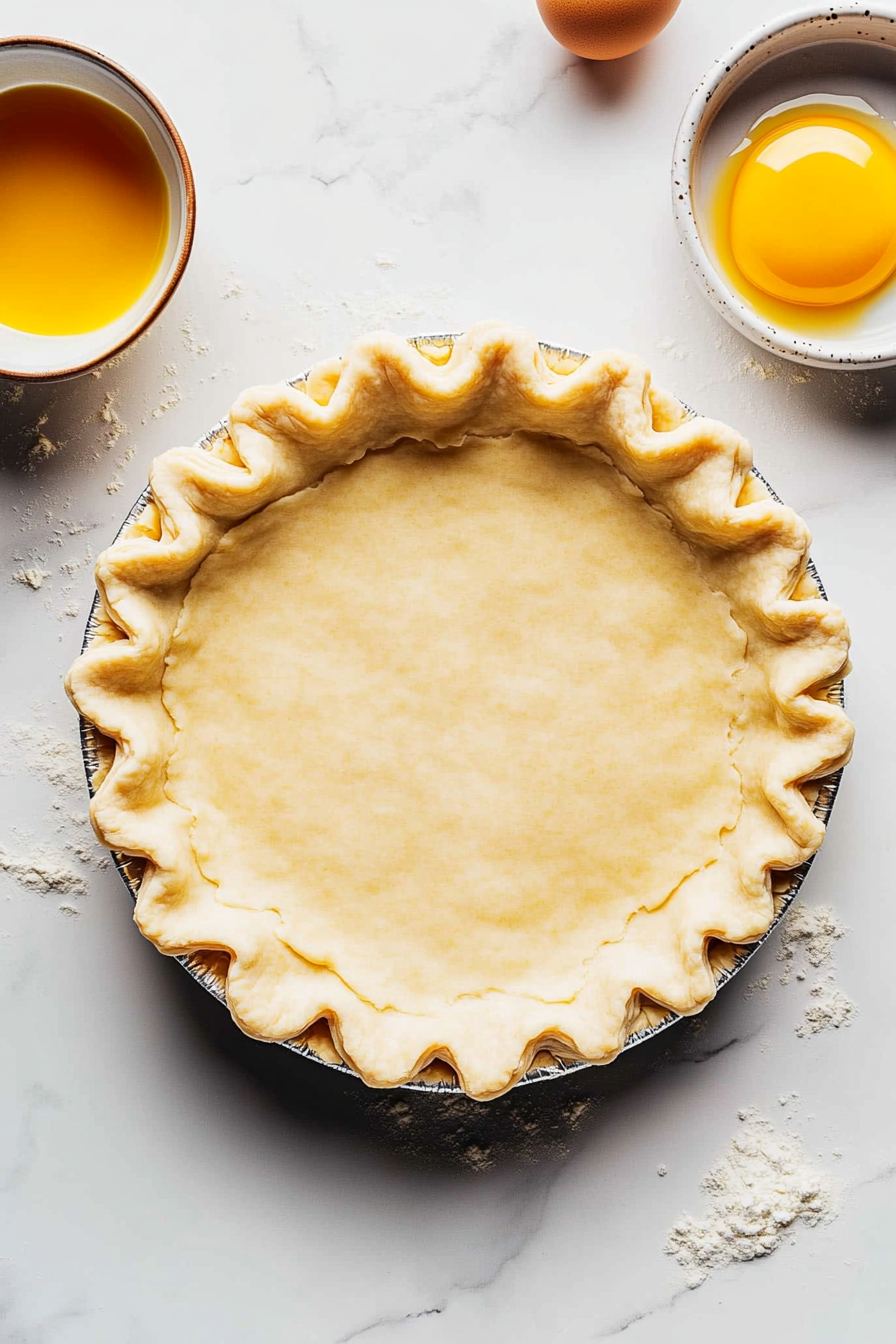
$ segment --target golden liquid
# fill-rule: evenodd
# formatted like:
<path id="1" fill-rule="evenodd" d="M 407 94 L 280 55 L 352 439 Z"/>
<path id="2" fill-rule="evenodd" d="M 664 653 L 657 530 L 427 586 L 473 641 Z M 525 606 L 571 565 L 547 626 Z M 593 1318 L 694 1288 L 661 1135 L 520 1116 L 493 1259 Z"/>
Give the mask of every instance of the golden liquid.
<path id="1" fill-rule="evenodd" d="M 169 229 L 169 196 L 166 180 L 144 132 L 132 118 L 98 97 L 62 86 L 30 84 L 0 92 L 0 324 L 36 334 L 69 335 L 95 330 L 119 318 L 140 297 L 152 280 L 164 255 Z"/>
<path id="2" fill-rule="evenodd" d="M 772 109 L 748 130 L 744 140 L 726 160 L 715 186 L 711 221 L 712 239 L 718 260 L 728 279 L 757 313 L 783 328 L 814 336 L 836 336 L 846 333 L 856 325 L 884 288 L 892 284 L 892 278 L 866 296 L 832 306 L 809 307 L 773 297 L 750 282 L 737 265 L 732 248 L 730 227 L 732 198 L 739 173 L 755 144 L 770 133 L 810 116 L 843 118 L 858 123 L 896 146 L 896 127 L 869 107 L 865 110 L 853 105 L 855 100 L 840 100 L 830 95 L 811 95 Z"/>

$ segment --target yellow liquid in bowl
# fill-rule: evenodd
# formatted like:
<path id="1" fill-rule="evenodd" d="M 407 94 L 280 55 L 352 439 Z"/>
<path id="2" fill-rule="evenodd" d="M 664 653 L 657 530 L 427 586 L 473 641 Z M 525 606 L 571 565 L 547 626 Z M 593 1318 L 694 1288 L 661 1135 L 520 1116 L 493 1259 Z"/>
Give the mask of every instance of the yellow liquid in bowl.
<path id="1" fill-rule="evenodd" d="M 0 92 L 0 324 L 40 335 L 75 335 L 101 328 L 124 314 L 152 282 L 164 255 L 169 231 L 170 206 L 167 182 L 144 132 L 133 119 L 99 97 L 62 86 L 31 84 Z"/>
<path id="2" fill-rule="evenodd" d="M 719 263 L 731 283 L 756 312 L 784 328 L 808 334 L 836 335 L 850 330 L 893 279 L 896 268 L 896 127 L 872 109 L 819 96 L 803 98 L 773 109 L 755 124 L 726 162 L 715 184 L 712 223 L 713 242 Z"/>

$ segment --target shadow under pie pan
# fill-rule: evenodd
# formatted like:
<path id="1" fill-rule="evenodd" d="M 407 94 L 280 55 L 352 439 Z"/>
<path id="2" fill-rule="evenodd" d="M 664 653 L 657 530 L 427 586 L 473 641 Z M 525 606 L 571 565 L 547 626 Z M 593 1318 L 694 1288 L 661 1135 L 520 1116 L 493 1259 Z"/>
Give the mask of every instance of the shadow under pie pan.
<path id="1" fill-rule="evenodd" d="M 775 916 L 767 932 L 749 945 L 736 945 L 712 938 L 706 950 L 718 990 L 737 975 L 770 935 L 796 897 L 811 866 L 812 858 L 796 868 L 771 875 Z M 297 1038 L 275 1044 L 314 1061 L 353 1076 L 358 1076 L 337 1052 L 326 1022 L 318 1022 Z M 228 959 L 224 954 L 201 951 L 175 957 L 190 976 L 222 1004 L 226 1004 L 225 986 Z M 83 717 L 80 724 L 82 753 L 91 797 L 110 760 L 114 745 Z M 642 997 L 640 1013 L 633 1023 L 623 1049 L 627 1051 L 648 1040 L 680 1020 L 680 1014 Z M 543 1050 L 517 1085 L 554 1080 L 592 1065 L 580 1059 L 560 1057 Z M 463 1089 L 450 1065 L 437 1060 L 401 1086 L 410 1090 L 463 1094 Z M 841 769 L 813 783 L 808 799 L 815 815 L 825 826 L 831 813 L 842 773 Z M 136 901 L 144 869 L 144 859 L 112 850 L 113 861 L 132 898 Z M 549 343 L 538 343 L 556 366 L 574 369 L 587 356 Z M 408 338 L 416 347 L 450 349 L 457 337 L 451 334 Z M 119 537 L 139 519 L 153 498 L 148 486 L 121 525 Z M 92 605 L 82 647 L 88 649 L 96 637 L 101 609 L 98 593 Z M 207 450 L 226 430 L 223 420 L 207 432 L 196 446 Z M 827 598 L 820 578 L 810 559 L 807 570 L 823 601 Z M 829 700 L 843 706 L 844 693 L 842 680 L 828 691 Z M 777 503 L 781 501 L 755 467 L 753 474 Z M 308 376 L 307 372 L 290 381 L 293 387 L 300 387 Z"/>

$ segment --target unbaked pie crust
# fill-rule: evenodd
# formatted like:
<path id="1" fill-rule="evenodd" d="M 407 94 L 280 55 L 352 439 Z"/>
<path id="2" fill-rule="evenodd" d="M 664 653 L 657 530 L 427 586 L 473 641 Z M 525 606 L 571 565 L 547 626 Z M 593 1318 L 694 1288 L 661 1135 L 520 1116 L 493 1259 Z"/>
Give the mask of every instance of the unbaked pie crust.
<path id="1" fill-rule="evenodd" d="M 227 998 L 237 1023 L 252 1036 L 285 1041 L 325 1022 L 339 1055 L 373 1086 L 395 1086 L 442 1058 L 473 1097 L 493 1097 L 515 1084 L 542 1048 L 600 1063 L 616 1056 L 645 999 L 690 1014 L 714 995 L 710 940 L 755 941 L 773 920 L 771 873 L 806 861 L 824 838 L 804 788 L 848 759 L 853 729 L 826 691 L 845 674 L 849 639 L 841 612 L 820 598 L 806 571 L 808 529 L 750 475 L 750 448 L 738 434 L 657 392 L 640 362 L 612 352 L 566 363 L 517 330 L 485 323 L 448 346 L 419 347 L 385 333 L 366 338 L 298 384 L 251 389 L 238 400 L 212 450 L 171 449 L 152 465 L 153 504 L 96 565 L 104 623 L 68 678 L 74 703 L 117 747 L 91 806 L 103 843 L 148 860 L 135 912 L 140 929 L 167 954 L 213 949 L 228 956 Z"/>

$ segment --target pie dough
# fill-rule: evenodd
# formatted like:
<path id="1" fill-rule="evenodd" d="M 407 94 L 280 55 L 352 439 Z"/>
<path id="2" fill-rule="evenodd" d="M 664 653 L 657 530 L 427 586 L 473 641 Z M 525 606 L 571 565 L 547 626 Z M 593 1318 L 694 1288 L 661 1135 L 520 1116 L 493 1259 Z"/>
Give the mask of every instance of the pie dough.
<path id="1" fill-rule="evenodd" d="M 263 1040 L 288 1040 L 325 1021 L 339 1055 L 373 1086 L 398 1085 L 438 1058 L 451 1065 L 469 1095 L 487 1099 L 514 1085 L 542 1048 L 600 1063 L 616 1056 L 644 1001 L 691 1014 L 714 995 L 710 940 L 755 941 L 773 920 L 771 873 L 802 864 L 824 838 L 804 786 L 842 766 L 851 751 L 852 726 L 827 692 L 847 671 L 847 626 L 806 575 L 808 529 L 755 480 L 745 440 L 654 390 L 643 364 L 614 352 L 567 360 L 517 330 L 484 323 L 452 343 L 417 346 L 385 333 L 367 337 L 299 382 L 245 392 L 210 450 L 173 448 L 152 465 L 153 504 L 96 565 L 104 622 L 68 678 L 74 703 L 116 746 L 91 808 L 96 830 L 108 847 L 147 858 L 135 916 L 142 931 L 167 954 L 210 949 L 228 956 L 227 999 L 240 1027 Z"/>

